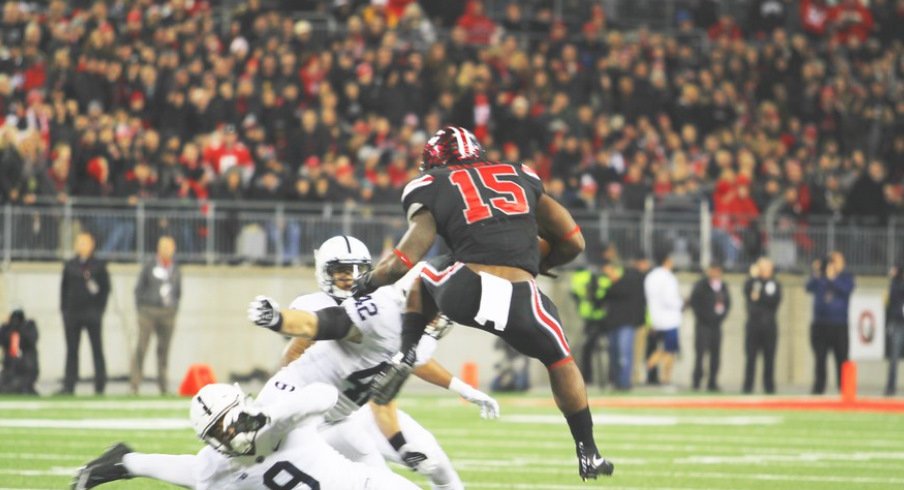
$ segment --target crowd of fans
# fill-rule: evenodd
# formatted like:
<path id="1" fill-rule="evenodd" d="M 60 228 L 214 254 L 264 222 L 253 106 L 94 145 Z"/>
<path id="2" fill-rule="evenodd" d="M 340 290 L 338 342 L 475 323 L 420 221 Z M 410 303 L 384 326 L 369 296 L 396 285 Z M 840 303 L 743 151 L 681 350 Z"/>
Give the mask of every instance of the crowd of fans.
<path id="1" fill-rule="evenodd" d="M 649 195 L 666 209 L 698 209 L 700 201 L 710 201 L 716 227 L 730 236 L 770 209 L 794 222 L 821 214 L 881 224 L 904 204 L 904 0 L 870 0 L 868 8 L 856 0 L 753 0 L 745 20 L 721 14 L 714 0 L 683 1 L 669 33 L 620 28 L 596 2 L 580 2 L 568 21 L 556 19 L 548 2 L 493 2 L 499 11 L 489 17 L 482 2 L 343 2 L 329 14 L 337 27 L 331 30 L 252 0 L 231 12 L 200 0 L 52 0 L 47 3 L 5 2 L 0 30 L 0 203 L 34 203 L 41 197 L 64 200 L 71 196 L 149 199 L 396 203 L 402 187 L 416 172 L 424 139 L 447 123 L 471 128 L 494 158 L 525 161 L 537 168 L 550 193 L 574 209 L 641 210 Z"/>

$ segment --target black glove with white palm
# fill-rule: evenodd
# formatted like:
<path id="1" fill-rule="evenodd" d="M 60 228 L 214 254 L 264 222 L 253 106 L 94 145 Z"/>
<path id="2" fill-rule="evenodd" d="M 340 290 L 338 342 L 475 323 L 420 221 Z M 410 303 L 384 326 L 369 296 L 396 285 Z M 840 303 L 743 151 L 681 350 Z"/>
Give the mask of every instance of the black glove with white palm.
<path id="1" fill-rule="evenodd" d="M 402 432 L 397 432 L 393 437 L 389 438 L 389 442 L 399 455 L 403 463 L 411 469 L 425 475 L 431 474 L 436 468 L 436 461 L 427 457 L 427 452 L 419 449 L 411 442 L 407 441 Z"/>
<path id="2" fill-rule="evenodd" d="M 283 320 L 278 303 L 271 298 L 261 295 L 257 295 L 249 304 L 247 312 L 249 320 L 256 325 L 277 332 L 281 329 Z"/>
<path id="3" fill-rule="evenodd" d="M 413 347 L 407 354 L 400 352 L 393 356 L 387 368 L 374 379 L 370 385 L 371 399 L 379 405 L 385 405 L 395 399 L 405 382 L 411 374 L 416 357 L 415 350 Z"/>

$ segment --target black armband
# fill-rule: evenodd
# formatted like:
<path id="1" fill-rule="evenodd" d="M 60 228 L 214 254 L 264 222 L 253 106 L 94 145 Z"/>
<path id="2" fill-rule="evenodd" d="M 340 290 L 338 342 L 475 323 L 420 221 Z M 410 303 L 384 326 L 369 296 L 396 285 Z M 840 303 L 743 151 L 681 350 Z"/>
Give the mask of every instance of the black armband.
<path id="1" fill-rule="evenodd" d="M 322 309 L 315 312 L 318 322 L 317 334 L 315 335 L 314 340 L 335 340 L 345 338 L 348 334 L 353 324 L 351 319 L 346 312 L 344 308 L 337 306 Z"/>
<path id="2" fill-rule="evenodd" d="M 400 430 L 394 435 L 390 438 L 388 440 L 392 447 L 398 452 L 407 442 L 404 436 Z"/>

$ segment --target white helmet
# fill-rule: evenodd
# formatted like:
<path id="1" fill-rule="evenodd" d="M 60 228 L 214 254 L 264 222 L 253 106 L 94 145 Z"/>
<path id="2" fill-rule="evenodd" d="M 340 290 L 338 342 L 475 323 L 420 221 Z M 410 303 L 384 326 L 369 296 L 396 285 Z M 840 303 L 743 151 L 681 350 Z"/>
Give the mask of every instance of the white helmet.
<path id="1" fill-rule="evenodd" d="M 238 455 L 232 448 L 231 441 L 235 434 L 230 434 L 227 427 L 233 417 L 229 414 L 234 410 L 240 410 L 244 407 L 247 396 L 237 384 L 233 385 L 217 383 L 204 386 L 192 399 L 190 409 L 190 419 L 197 436 L 219 452 L 232 456 Z"/>
<path id="2" fill-rule="evenodd" d="M 341 300 L 350 297 L 353 293 L 334 286 L 333 275 L 340 266 L 350 267 L 353 279 L 356 279 L 371 269 L 372 265 L 371 255 L 366 245 L 358 239 L 350 236 L 340 235 L 331 238 L 322 243 L 320 247 L 315 251 L 315 261 L 316 277 L 321 290 L 333 297 Z"/>

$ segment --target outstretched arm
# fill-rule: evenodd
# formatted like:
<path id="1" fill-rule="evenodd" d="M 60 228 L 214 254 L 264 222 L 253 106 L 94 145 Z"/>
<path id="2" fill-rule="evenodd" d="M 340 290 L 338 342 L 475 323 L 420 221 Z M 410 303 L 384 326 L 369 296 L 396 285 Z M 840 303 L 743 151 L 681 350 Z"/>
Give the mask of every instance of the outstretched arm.
<path id="1" fill-rule="evenodd" d="M 365 274 L 356 281 L 356 295 L 368 294 L 380 287 L 394 282 L 399 279 L 420 260 L 426 255 L 435 240 L 436 234 L 436 223 L 434 217 L 427 209 L 418 212 L 411 218 L 408 229 L 393 252 L 382 259 L 373 270 Z"/>
<path id="2" fill-rule="evenodd" d="M 302 310 L 294 310 L 280 311 L 279 306 L 275 301 L 264 296 L 258 296 L 248 306 L 248 319 L 257 326 L 265 327 L 282 334 L 309 340 L 335 340 L 345 338 L 356 333 L 351 319 L 342 307 L 329 307 L 313 312 Z"/>
<path id="3" fill-rule="evenodd" d="M 493 419 L 498 418 L 500 410 L 498 402 L 488 395 L 466 383 L 452 374 L 435 360 L 432 359 L 426 363 L 415 368 L 413 373 L 425 381 L 440 387 L 454 392 L 466 400 L 480 407 L 482 418 Z"/>

